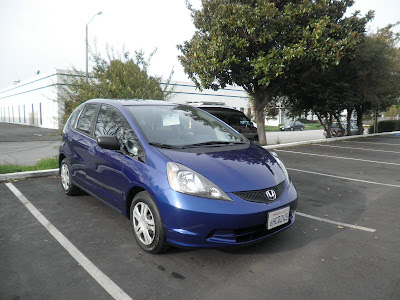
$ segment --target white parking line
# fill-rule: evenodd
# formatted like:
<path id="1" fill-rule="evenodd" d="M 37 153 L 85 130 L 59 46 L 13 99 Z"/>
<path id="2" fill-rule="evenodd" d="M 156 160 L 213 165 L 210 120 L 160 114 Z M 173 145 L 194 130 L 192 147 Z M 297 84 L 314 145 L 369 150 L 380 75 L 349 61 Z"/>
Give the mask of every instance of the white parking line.
<path id="1" fill-rule="evenodd" d="M 115 299 L 133 299 L 129 296 L 98 268 L 86 257 L 55 227 L 36 209 L 33 205 L 13 184 L 9 183 L 5 183 L 6 185 L 14 194 L 26 207 L 32 214 L 48 231 L 70 254 L 103 288 L 109 293 L 109 295 Z"/>
<path id="2" fill-rule="evenodd" d="M 312 174 L 320 176 L 324 176 L 329 177 L 336 178 L 344 180 L 354 181 L 359 182 L 370 184 L 380 185 L 383 186 L 387 186 L 391 187 L 400 188 L 400 185 L 389 184 L 376 182 L 363 180 L 345 177 L 327 174 L 310 171 L 302 170 L 291 168 L 287 168 L 287 170 Z"/>
<path id="3" fill-rule="evenodd" d="M 357 150 L 371 151 L 378 152 L 391 153 L 400 154 L 400 152 L 398 151 L 381 150 L 373 149 L 369 149 L 354 147 L 347 147 L 331 145 L 321 144 L 315 144 L 315 146 L 325 147 L 340 148 L 346 149 Z"/>
<path id="4" fill-rule="evenodd" d="M 387 145 L 396 146 L 400 146 L 400 144 L 385 143 L 377 142 L 361 142 L 349 140 L 345 140 L 340 142 L 351 143 L 367 144 L 382 145 Z"/>
<path id="5" fill-rule="evenodd" d="M 393 165 L 400 166 L 400 164 L 399 163 L 395 163 L 376 161 L 368 160 L 353 158 L 343 157 L 335 156 L 325 155 L 310 153 L 300 152 L 296 151 L 292 151 L 286 150 L 276 149 L 275 151 L 291 153 L 306 155 L 323 157 L 341 159 L 348 160 L 363 161 L 361 162 L 376 163 L 380 164 Z"/>
<path id="6" fill-rule="evenodd" d="M 296 215 L 302 216 L 307 218 L 317 220 L 323 222 L 332 224 L 344 227 L 346 227 L 359 230 L 370 232 L 376 232 L 376 229 L 369 228 L 355 225 L 339 222 L 334 221 L 327 219 L 317 217 L 299 212 L 296 212 Z"/>

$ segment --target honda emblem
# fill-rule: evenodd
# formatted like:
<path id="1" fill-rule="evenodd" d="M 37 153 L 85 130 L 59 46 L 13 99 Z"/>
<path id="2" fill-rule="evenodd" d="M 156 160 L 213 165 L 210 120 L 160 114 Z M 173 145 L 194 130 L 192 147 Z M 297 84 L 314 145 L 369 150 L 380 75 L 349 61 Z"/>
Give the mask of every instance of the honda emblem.
<path id="1" fill-rule="evenodd" d="M 272 190 L 267 190 L 266 193 L 266 195 L 268 199 L 269 200 L 271 201 L 276 200 L 277 196 L 275 190 L 270 189 Z"/>

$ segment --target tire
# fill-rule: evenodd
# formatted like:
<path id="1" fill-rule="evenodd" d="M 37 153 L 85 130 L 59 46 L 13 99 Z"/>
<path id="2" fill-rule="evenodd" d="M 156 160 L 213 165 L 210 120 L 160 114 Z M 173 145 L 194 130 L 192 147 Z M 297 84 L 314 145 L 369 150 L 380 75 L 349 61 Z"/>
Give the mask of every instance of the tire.
<path id="1" fill-rule="evenodd" d="M 291 131 L 295 131 L 294 130 L 293 126 L 292 128 L 290 128 Z"/>
<path id="2" fill-rule="evenodd" d="M 61 185 L 63 189 L 66 194 L 71 196 L 80 194 L 82 191 L 72 183 L 72 176 L 70 171 L 70 167 L 68 163 L 66 158 L 64 158 L 61 163 L 60 166 Z"/>
<path id="3" fill-rule="evenodd" d="M 140 247 L 147 252 L 156 254 L 161 253 L 167 250 L 168 246 L 164 229 L 159 211 L 154 201 L 147 191 L 137 193 L 133 200 L 130 209 L 130 217 L 133 233 L 136 240 Z"/>
<path id="4" fill-rule="evenodd" d="M 300 131 L 303 131 L 304 129 L 304 127 L 300 127 Z"/>

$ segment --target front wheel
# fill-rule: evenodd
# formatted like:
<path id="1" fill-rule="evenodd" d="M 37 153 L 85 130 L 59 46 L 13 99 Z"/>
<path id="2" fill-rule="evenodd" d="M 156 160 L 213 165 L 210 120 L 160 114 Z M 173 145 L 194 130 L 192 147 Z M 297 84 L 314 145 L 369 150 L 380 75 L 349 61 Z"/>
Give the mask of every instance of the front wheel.
<path id="1" fill-rule="evenodd" d="M 135 238 L 141 248 L 150 253 L 160 253 L 165 251 L 168 247 L 165 233 L 160 214 L 154 201 L 147 192 L 139 192 L 134 198 L 131 205 L 130 210 L 131 224 Z"/>
<path id="2" fill-rule="evenodd" d="M 66 158 L 64 158 L 61 163 L 60 166 L 60 172 L 62 188 L 67 195 L 77 195 L 81 193 L 81 190 L 72 183 L 72 176 L 71 174 L 69 165 Z"/>

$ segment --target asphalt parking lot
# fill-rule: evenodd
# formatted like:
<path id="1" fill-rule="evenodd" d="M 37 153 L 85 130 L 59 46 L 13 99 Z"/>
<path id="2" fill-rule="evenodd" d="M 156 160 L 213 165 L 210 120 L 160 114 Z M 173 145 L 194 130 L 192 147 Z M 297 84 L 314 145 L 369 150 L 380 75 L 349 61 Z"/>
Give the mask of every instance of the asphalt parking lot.
<path id="1" fill-rule="evenodd" d="M 351 140 L 339 140 L 334 142 L 277 149 L 278 154 L 287 167 L 299 193 L 299 203 L 296 221 L 292 227 L 261 242 L 244 248 L 187 250 L 172 248 L 164 255 L 152 255 L 141 251 L 134 239 L 127 219 L 99 201 L 88 195 L 70 197 L 65 195 L 60 186 L 60 179 L 56 177 L 30 179 L 0 184 L 0 299 L 162 299 L 400 299 L 400 223 L 399 219 L 400 203 L 400 136 L 381 135 Z"/>

